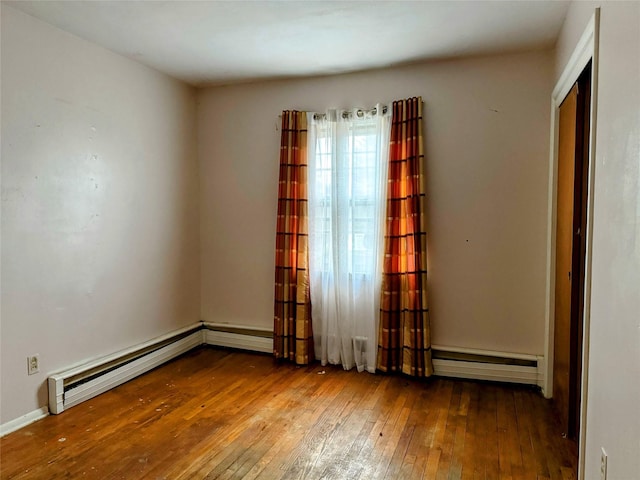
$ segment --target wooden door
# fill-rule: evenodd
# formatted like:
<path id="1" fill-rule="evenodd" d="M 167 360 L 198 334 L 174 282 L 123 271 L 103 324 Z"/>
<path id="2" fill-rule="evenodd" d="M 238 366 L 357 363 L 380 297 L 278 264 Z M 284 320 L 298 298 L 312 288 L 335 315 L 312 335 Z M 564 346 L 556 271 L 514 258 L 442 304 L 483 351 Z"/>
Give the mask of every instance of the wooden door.
<path id="1" fill-rule="evenodd" d="M 553 398 L 566 434 L 568 434 L 570 376 L 571 352 L 571 304 L 574 200 L 576 132 L 577 114 L 577 95 L 578 87 L 576 83 L 561 105 L 559 111 L 558 173 L 557 182 L 557 204 L 555 300 L 554 353 Z"/>
<path id="2" fill-rule="evenodd" d="M 553 397 L 565 434 L 571 438 L 576 438 L 579 430 L 581 394 L 584 295 L 587 208 L 590 114 L 591 66 L 589 63 L 561 105 L 559 111 L 559 122 L 556 244 L 554 350 L 554 385 Z"/>

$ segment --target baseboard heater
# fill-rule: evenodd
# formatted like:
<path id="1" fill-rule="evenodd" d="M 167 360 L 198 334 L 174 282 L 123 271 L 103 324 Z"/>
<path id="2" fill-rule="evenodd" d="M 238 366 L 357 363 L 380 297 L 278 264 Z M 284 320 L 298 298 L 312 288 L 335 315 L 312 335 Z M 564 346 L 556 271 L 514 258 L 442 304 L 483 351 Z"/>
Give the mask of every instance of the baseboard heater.
<path id="1" fill-rule="evenodd" d="M 48 377 L 49 403 L 49 409 L 52 414 L 58 414 L 66 409 L 96 396 L 161 365 L 203 343 L 202 325 L 200 323 L 174 332 L 141 345 L 104 357 L 100 358 L 52 375 Z"/>
<path id="2" fill-rule="evenodd" d="M 203 344 L 268 353 L 272 353 L 272 334 L 270 330 L 247 327 L 239 327 L 203 322 L 198 323 L 137 346 L 75 366 L 64 371 L 48 376 L 49 410 L 51 414 L 58 414 L 69 408 L 96 396 L 151 370 L 186 352 Z"/>
<path id="3" fill-rule="evenodd" d="M 109 390 L 155 368 L 180 355 L 201 345 L 210 345 L 272 354 L 272 330 L 205 322 L 200 322 L 146 343 L 102 358 L 96 359 L 52 375 L 48 378 L 50 414 L 58 414 L 69 408 Z M 434 345 L 432 349 L 435 375 L 439 376 L 537 385 L 542 386 L 543 372 L 542 357 L 527 355 L 439 346 Z"/>
<path id="4" fill-rule="evenodd" d="M 239 327 L 222 324 L 203 322 L 204 343 L 208 345 L 218 346 L 264 353 L 273 353 L 273 333 L 271 329 L 261 329 L 253 327 Z"/>
<path id="5" fill-rule="evenodd" d="M 435 376 L 494 381 L 534 385 L 542 388 L 543 376 L 543 357 L 532 355 L 480 350 L 432 345 L 432 352 L 434 371 Z"/>

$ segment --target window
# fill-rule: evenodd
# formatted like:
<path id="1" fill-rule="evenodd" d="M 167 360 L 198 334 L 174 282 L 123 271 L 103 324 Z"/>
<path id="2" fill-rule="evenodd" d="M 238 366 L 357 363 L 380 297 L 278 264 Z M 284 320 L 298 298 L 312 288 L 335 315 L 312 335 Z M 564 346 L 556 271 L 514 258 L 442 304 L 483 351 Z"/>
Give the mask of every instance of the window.
<path id="1" fill-rule="evenodd" d="M 331 111 L 324 115 L 288 110 L 283 111 L 281 140 L 276 245 L 276 271 L 274 313 L 274 353 L 277 358 L 288 358 L 302 365 L 309 362 L 312 350 L 323 364 L 332 363 L 374 372 L 376 367 L 385 372 L 401 371 L 409 375 L 428 376 L 432 374 L 429 317 L 426 296 L 427 278 L 423 164 L 422 97 L 394 101 L 391 109 L 377 107 L 372 111 Z"/>
<path id="2" fill-rule="evenodd" d="M 349 112 L 332 111 L 322 116 L 309 114 L 309 159 L 309 235 L 311 298 L 317 354 L 323 363 L 341 363 L 346 368 L 351 368 L 355 363 L 359 369 L 375 370 L 375 364 L 371 361 L 367 362 L 365 352 L 375 355 L 375 332 L 377 327 L 383 247 L 384 214 L 386 206 L 386 190 L 389 124 L 388 117 L 358 110 Z"/>
<path id="3" fill-rule="evenodd" d="M 355 124 L 351 124 L 342 129 L 343 133 L 333 141 L 331 129 L 327 124 L 320 126 L 315 137 L 315 158 L 309 162 L 314 171 L 310 176 L 314 179 L 314 232 L 317 242 L 328 247 L 314 249 L 315 267 L 324 272 L 330 271 L 330 263 L 337 261 L 351 274 L 372 275 L 375 264 L 375 235 L 377 216 L 376 197 L 380 174 L 376 175 L 376 167 L 379 162 L 375 119 Z M 346 243 L 337 251 L 331 249 L 333 233 L 343 237 Z"/>

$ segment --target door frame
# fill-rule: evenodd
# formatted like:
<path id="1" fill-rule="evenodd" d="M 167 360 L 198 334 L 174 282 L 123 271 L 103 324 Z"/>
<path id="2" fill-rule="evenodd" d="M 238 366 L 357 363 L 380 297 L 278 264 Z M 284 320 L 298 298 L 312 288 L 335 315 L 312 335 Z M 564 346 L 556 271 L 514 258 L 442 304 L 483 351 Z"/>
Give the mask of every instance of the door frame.
<path id="1" fill-rule="evenodd" d="M 578 461 L 578 479 L 584 479 L 584 466 L 586 431 L 586 417 L 588 405 L 587 389 L 588 379 L 590 319 L 591 279 L 593 224 L 594 186 L 596 170 L 595 151 L 597 108 L 598 63 L 600 8 L 596 8 L 560 77 L 553 90 L 551 101 L 551 129 L 549 167 L 547 232 L 547 249 L 545 315 L 545 355 L 546 363 L 543 372 L 542 392 L 547 399 L 553 396 L 553 371 L 555 298 L 556 224 L 558 148 L 559 134 L 559 109 L 560 105 L 589 62 L 592 61 L 591 82 L 590 120 L 589 143 L 587 181 L 586 241 L 584 287 L 581 392 L 580 419 L 578 443 L 579 456 Z"/>

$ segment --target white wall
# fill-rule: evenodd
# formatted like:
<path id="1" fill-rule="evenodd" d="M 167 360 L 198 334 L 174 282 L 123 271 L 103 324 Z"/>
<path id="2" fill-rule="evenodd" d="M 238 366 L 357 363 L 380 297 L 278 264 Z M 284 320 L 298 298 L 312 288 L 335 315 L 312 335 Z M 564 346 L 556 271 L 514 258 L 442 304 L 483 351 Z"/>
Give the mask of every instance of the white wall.
<path id="1" fill-rule="evenodd" d="M 600 448 L 604 447 L 608 455 L 608 480 L 634 480 L 640 477 L 640 349 L 640 2 L 601 2 L 600 55 L 598 86 L 592 279 L 585 463 L 585 479 L 592 480 L 600 479 Z M 556 58 L 556 79 L 560 75 L 580 36 L 598 3 L 574 2 L 571 6 L 558 42 Z"/>
<path id="2" fill-rule="evenodd" d="M 2 5 L 2 256 L 1 424 L 47 404 L 46 375 L 51 372 L 83 360 L 113 352 L 199 320 L 199 251 L 197 158 L 195 154 L 195 91 L 179 82 Z M 26 356 L 40 353 L 40 374 L 27 377 Z"/>
<path id="3" fill-rule="evenodd" d="M 553 77 L 553 58 L 550 51 L 432 63 L 363 73 L 300 80 L 278 81 L 203 89 L 198 92 L 198 142 L 201 178 L 202 312 L 203 320 L 271 328 L 273 320 L 273 296 L 275 229 L 279 147 L 278 116 L 283 109 L 322 110 L 332 107 L 371 106 L 375 103 L 421 95 L 425 103 L 425 115 L 429 233 L 429 266 L 431 318 L 434 344 L 534 354 L 542 354 L 544 343 L 547 176 L 549 137 L 549 108 Z"/>

